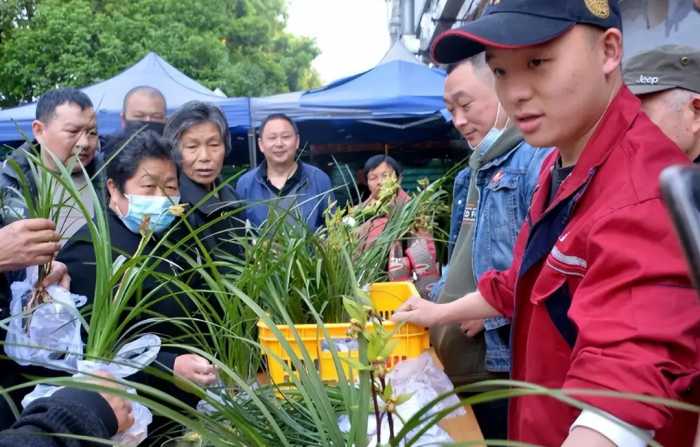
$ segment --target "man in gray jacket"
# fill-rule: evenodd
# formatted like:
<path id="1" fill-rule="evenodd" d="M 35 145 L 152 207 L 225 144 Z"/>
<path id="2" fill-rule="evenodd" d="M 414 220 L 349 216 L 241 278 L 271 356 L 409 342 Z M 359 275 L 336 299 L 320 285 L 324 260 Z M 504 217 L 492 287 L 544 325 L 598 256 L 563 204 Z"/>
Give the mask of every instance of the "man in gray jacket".
<path id="1" fill-rule="evenodd" d="M 0 171 L 0 210 L 3 223 L 8 223 L 26 216 L 26 204 L 21 194 L 21 176 L 25 177 L 29 184 L 30 194 L 36 197 L 37 191 L 36 180 L 32 174 L 28 154 L 38 154 L 47 169 L 56 170 L 55 162 L 72 167 L 74 184 L 81 190 L 81 201 L 92 214 L 95 205 L 87 184 L 88 180 L 83 173 L 83 167 L 92 179 L 93 185 L 98 192 L 102 192 L 104 185 L 104 178 L 97 174 L 102 159 L 97 152 L 98 142 L 96 123 L 96 115 L 91 101 L 87 95 L 76 89 L 66 88 L 49 91 L 40 98 L 36 107 L 36 118 L 32 124 L 32 131 L 36 142 L 28 142 L 15 150 L 9 157 L 15 163 L 6 161 Z M 66 241 L 86 222 L 86 218 L 75 203 L 61 186 L 56 183 L 53 188 L 54 204 L 58 207 L 59 217 L 56 230 L 62 235 L 62 242 Z"/>

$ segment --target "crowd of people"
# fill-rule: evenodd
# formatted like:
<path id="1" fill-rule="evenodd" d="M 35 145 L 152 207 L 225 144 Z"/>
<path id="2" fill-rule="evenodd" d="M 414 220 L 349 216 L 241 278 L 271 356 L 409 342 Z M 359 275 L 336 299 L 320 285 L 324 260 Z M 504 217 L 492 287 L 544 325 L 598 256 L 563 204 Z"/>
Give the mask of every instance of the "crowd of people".
<path id="1" fill-rule="evenodd" d="M 482 18 L 442 34 L 432 47 L 434 61 L 449 66 L 443 95 L 454 125 L 472 150 L 466 167 L 457 174 L 454 184 L 446 266 L 439 267 L 433 234 L 421 231 L 393 244 L 386 260 L 389 279 L 415 281 L 422 296 L 409 299 L 392 318 L 430 327 L 431 344 L 455 386 L 486 379 L 512 378 L 550 387 L 628 392 L 698 403 L 700 299 L 692 286 L 680 246 L 659 194 L 658 176 L 666 166 L 696 162 L 700 156 L 700 48 L 666 44 L 622 62 L 622 32 L 618 1 L 492 1 Z M 100 139 L 94 106 L 82 91 L 66 88 L 47 92 L 38 101 L 32 129 L 35 140 L 16 149 L 1 170 L 0 293 L 9 302 L 11 284 L 27 266 L 53 264 L 44 285 L 58 283 L 91 301 L 94 292 L 95 252 L 85 216 L 73 202 L 62 208 L 58 226 L 49 220 L 21 218 L 21 198 L 9 193 L 20 189 L 20 170 L 31 179 L 28 154 L 38 154 L 50 170 L 60 163 L 72 167 L 74 183 L 86 193 L 78 197 L 90 214 L 104 206 L 114 256 L 136 253 L 145 224 L 155 235 L 150 248 L 158 251 L 158 238 L 173 227 L 175 205 L 189 205 L 188 223 L 169 237 L 186 241 L 188 229 L 200 229 L 199 237 L 211 254 L 241 256 L 237 237 L 263 224 L 272 212 L 289 212 L 289 224 L 320 228 L 334 200 L 332 182 L 322 170 L 298 159 L 300 136 L 295 122 L 284 114 L 271 114 L 259 125 L 257 142 L 265 160 L 232 183 L 221 174 L 232 144 L 227 121 L 217 106 L 191 101 L 168 116 L 166 98 L 154 87 L 138 86 L 125 95 L 120 133 Z M 518 440 L 544 446 L 644 446 L 652 438 L 668 446 L 692 446 L 698 423 L 696 415 L 645 402 L 582 394 L 577 397 L 600 411 L 580 410 L 547 397 L 530 396 L 475 405 L 475 413 L 486 438 Z M 107 438 L 131 425 L 129 402 L 110 394 L 67 389 L 30 405 L 15 422 L 8 401 L 0 404 L 0 445 L 81 445 L 78 439 L 55 440 L 40 433 L 62 433 Z M 164 348 L 156 363 L 165 371 L 205 386 L 217 381 L 215 368 L 201 356 Z M 363 172 L 373 201 L 387 179 L 401 180 L 402 166 L 387 154 L 368 159 Z M 174 321 L 187 315 L 186 306 L 153 277 L 144 289 L 163 291 L 153 310 Z M 0 385 L 5 388 L 24 382 L 28 376 L 51 376 L 57 373 L 38 367 L 23 367 L 6 358 Z M 139 374 L 130 379 L 153 385 L 193 405 L 194 396 L 168 382 Z M 359 230 L 369 245 L 383 231 L 387 216 L 377 216 Z M 157 268 L 166 273 L 185 262 L 169 250 Z M 177 324 L 159 323 L 158 333 L 179 336 Z M 401 207 L 408 195 L 399 187 L 391 204 Z M 26 390 L 8 395 L 17 405 Z M 88 193 L 90 178 L 97 196 Z"/>

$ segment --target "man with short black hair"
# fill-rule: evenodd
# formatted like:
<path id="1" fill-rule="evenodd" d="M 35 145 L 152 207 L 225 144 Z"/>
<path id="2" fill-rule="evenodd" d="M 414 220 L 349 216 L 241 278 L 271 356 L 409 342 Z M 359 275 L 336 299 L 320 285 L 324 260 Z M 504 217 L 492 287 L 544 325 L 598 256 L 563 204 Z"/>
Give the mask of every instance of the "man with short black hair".
<path id="1" fill-rule="evenodd" d="M 84 93 L 78 90 L 69 88 L 49 91 L 42 96 L 36 106 L 36 120 L 31 124 L 36 141 L 25 143 L 10 155 L 29 182 L 30 192 L 36 195 L 36 187 L 27 156 L 30 152 L 38 154 L 48 169 L 55 170 L 57 162 L 72 169 L 74 182 L 78 185 L 88 185 L 82 169 L 94 178 L 94 187 L 100 192 L 104 178 L 95 174 L 99 168 L 100 158 L 97 149 L 96 117 L 91 101 Z M 19 173 L 15 171 L 11 164 L 6 162 L 0 171 L 0 244 L 4 249 L 0 258 L 0 318 L 6 318 L 11 297 L 10 284 L 13 280 L 23 279 L 25 267 L 46 264 L 55 258 L 62 243 L 86 222 L 86 218 L 58 184 L 54 186 L 54 203 L 64 203 L 60 210 L 58 225 L 47 219 L 26 219 L 26 203 L 16 192 L 21 190 Z M 5 388 L 27 381 L 22 374 L 40 377 L 52 373 L 40 367 L 23 367 L 6 358 L 0 365 L 4 371 L 0 385 Z M 52 261 L 52 273 L 46 280 L 44 285 L 58 282 L 67 289 L 70 283 L 65 265 Z M 0 398 L 0 428 L 8 427 L 13 418 L 6 401 Z M 83 187 L 81 199 L 88 209 L 92 210 L 94 205 L 88 187 Z M 17 405 L 28 389 L 12 391 L 11 396 Z M 3 331 L 0 338 L 5 339 Z"/>
<path id="2" fill-rule="evenodd" d="M 631 58 L 624 66 L 624 81 L 631 91 L 641 99 L 643 110 L 656 125 L 692 160 L 699 161 L 700 157 L 700 49 L 679 45 L 666 45 L 644 52 Z"/>
<path id="3" fill-rule="evenodd" d="M 27 155 L 37 149 L 43 163 L 48 169 L 55 170 L 57 162 L 72 169 L 74 182 L 81 191 L 81 201 L 92 214 L 94 204 L 87 184 L 88 180 L 82 171 L 84 167 L 88 177 L 92 179 L 94 188 L 101 194 L 105 185 L 101 175 L 97 175 L 102 158 L 98 152 L 98 137 L 95 111 L 89 97 L 78 89 L 64 88 L 50 91 L 41 96 L 36 107 L 36 118 L 32 124 L 32 131 L 35 138 L 35 142 L 27 142 L 18 148 L 10 155 L 29 182 L 30 192 L 36 195 L 36 187 Z M 0 203 L 4 221 L 15 220 L 26 207 L 23 199 L 16 192 L 21 191 L 20 182 L 21 174 L 15 171 L 10 163 L 5 162 L 0 172 Z M 53 190 L 55 204 L 62 203 L 57 227 L 65 243 L 87 220 L 75 202 L 59 184 Z"/>
<path id="4" fill-rule="evenodd" d="M 280 112 L 267 117 L 260 126 L 258 143 L 265 160 L 258 166 L 250 170 L 239 179 L 236 186 L 236 194 L 243 200 L 247 201 L 246 217 L 253 227 L 258 227 L 268 218 L 270 208 L 282 213 L 290 211 L 290 220 L 306 223 L 313 231 L 324 224 L 323 213 L 334 199 L 330 178 L 322 170 L 296 159 L 300 138 L 297 126 L 291 118 Z"/>

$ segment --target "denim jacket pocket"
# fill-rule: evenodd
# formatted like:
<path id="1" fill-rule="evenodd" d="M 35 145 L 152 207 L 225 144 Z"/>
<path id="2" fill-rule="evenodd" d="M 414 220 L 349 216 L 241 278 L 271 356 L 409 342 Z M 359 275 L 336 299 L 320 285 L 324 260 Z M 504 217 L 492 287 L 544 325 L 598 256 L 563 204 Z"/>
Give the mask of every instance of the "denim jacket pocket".
<path id="1" fill-rule="evenodd" d="M 480 232 L 485 232 L 489 234 L 490 248 L 492 260 L 491 266 L 499 270 L 506 270 L 512 262 L 512 251 L 521 222 L 518 211 L 520 194 L 518 189 L 521 183 L 522 174 L 517 174 L 506 171 L 500 170 L 491 177 L 483 190 L 483 200 L 485 205 L 482 211 L 482 219 Z"/>

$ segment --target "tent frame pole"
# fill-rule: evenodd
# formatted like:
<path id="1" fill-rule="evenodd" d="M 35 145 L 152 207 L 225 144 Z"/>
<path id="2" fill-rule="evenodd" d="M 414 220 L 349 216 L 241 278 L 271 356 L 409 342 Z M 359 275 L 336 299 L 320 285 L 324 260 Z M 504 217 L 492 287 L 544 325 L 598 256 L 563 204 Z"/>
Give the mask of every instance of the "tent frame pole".
<path id="1" fill-rule="evenodd" d="M 250 169 L 257 167 L 257 156 L 256 137 L 255 126 L 253 120 L 253 108 L 252 101 L 250 97 L 248 97 L 248 101 L 249 121 L 250 125 L 248 131 L 248 141 L 249 159 Z"/>

